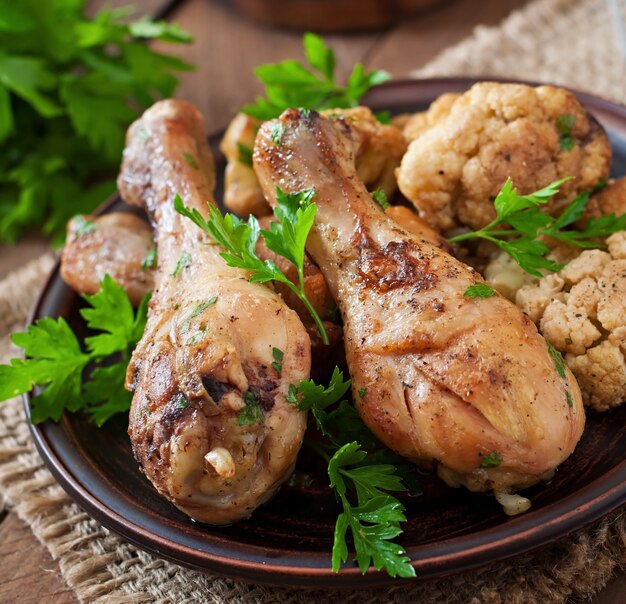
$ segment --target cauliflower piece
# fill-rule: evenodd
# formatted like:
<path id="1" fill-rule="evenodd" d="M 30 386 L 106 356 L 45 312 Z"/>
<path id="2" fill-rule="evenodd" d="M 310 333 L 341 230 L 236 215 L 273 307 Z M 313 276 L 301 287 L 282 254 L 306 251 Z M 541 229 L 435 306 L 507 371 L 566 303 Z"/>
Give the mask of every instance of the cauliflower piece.
<path id="1" fill-rule="evenodd" d="M 455 93 L 445 93 L 434 101 L 426 111 L 416 113 L 410 116 L 403 125 L 403 133 L 407 141 L 411 141 L 417 138 L 428 129 L 436 124 L 449 114 L 454 103 L 461 94 Z"/>
<path id="2" fill-rule="evenodd" d="M 626 400 L 626 230 L 610 236 L 607 240 L 607 251 L 587 250 L 571 261 L 558 273 L 547 275 L 537 282 L 523 287 L 517 292 L 516 303 L 538 326 L 541 333 L 563 356 L 579 383 L 585 405 L 598 411 L 603 411 L 618 406 Z"/>
<path id="3" fill-rule="evenodd" d="M 579 224 L 583 227 L 590 218 L 598 218 L 603 215 L 612 214 L 620 216 L 626 213 L 626 177 L 610 181 L 607 185 L 596 194 L 591 196 L 585 210 L 585 212 Z"/>
<path id="4" fill-rule="evenodd" d="M 556 180 L 569 176 L 574 177 L 562 185 L 559 193 L 546 207 L 547 213 L 556 214 L 581 191 L 593 189 L 601 179 L 608 177 L 611 158 L 611 146 L 604 130 L 569 91 L 551 86 L 530 87 L 525 85 L 487 82 L 477 84 L 453 102 L 447 114 L 443 110 L 441 119 L 412 141 L 397 173 L 399 188 L 430 224 L 444 231 L 464 225 L 478 230 L 496 217 L 492 200 L 509 176 L 522 195 L 537 190 Z M 568 144 L 561 144 L 565 128 Z"/>
<path id="5" fill-rule="evenodd" d="M 400 129 L 395 126 L 382 124 L 367 106 L 347 109 L 335 109 L 323 111 L 323 115 L 346 120 L 354 129 L 360 137 L 360 145 L 357 154 L 357 171 L 360 178 L 371 191 L 380 188 L 390 197 L 398 189 L 394 174 L 407 148 L 407 144 Z M 252 151 L 255 137 L 261 122 L 239 112 L 229 124 L 219 147 L 227 160 L 224 188 L 224 205 L 230 210 L 241 216 L 252 214 L 259 216 L 270 214 L 271 210 L 264 197 L 255 172 L 252 166 L 242 160 L 240 150 L 242 146 Z"/>

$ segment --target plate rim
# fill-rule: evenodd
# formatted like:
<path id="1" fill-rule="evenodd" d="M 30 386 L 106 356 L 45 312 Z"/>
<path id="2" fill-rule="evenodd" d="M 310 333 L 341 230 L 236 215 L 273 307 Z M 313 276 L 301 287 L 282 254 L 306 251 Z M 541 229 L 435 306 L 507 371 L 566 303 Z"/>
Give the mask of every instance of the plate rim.
<path id="1" fill-rule="evenodd" d="M 330 570 L 330 553 L 307 552 L 306 556 L 317 562 L 324 562 L 326 566 L 294 566 L 292 558 L 286 555 L 287 564 L 275 563 L 281 556 L 266 554 L 264 561 L 251 556 L 249 560 L 211 554 L 159 536 L 127 518 L 93 494 L 71 468 L 66 467 L 50 439 L 49 430 L 62 425 L 68 419 L 65 415 L 59 424 L 48 422 L 36 425 L 30 423 L 29 392 L 23 395 L 24 407 L 34 443 L 45 464 L 72 499 L 99 522 L 138 547 L 159 557 L 205 573 L 220 573 L 235 579 L 273 585 L 300 587 L 319 587 L 321 578 L 327 582 L 326 587 L 379 587 L 457 574 L 532 551 L 561 539 L 593 523 L 626 503 L 626 459 L 587 485 L 582 498 L 577 491 L 563 498 L 501 524 L 459 536 L 405 547 L 418 576 L 414 579 L 394 579 L 371 568 L 363 576 L 356 565 L 349 565 L 336 574 Z M 412 102 L 431 99 L 446 91 L 465 90 L 478 81 L 502 81 L 538 85 L 542 83 L 503 78 L 439 77 L 438 78 L 393 80 L 370 91 L 363 101 L 377 108 L 384 108 L 384 97 L 393 89 L 413 92 Z M 588 108 L 608 113 L 623 122 L 626 131 L 626 108 L 607 99 L 568 88 L 578 96 Z M 28 319 L 29 324 L 41 316 L 41 309 L 51 286 L 60 276 L 58 259 L 43 285 Z M 96 214 L 104 213 L 120 199 L 117 191 L 96 210 Z M 424 557 L 424 549 L 438 551 Z M 212 536 L 214 540 L 228 541 L 220 537 Z M 437 90 L 435 96 L 426 93 Z"/>

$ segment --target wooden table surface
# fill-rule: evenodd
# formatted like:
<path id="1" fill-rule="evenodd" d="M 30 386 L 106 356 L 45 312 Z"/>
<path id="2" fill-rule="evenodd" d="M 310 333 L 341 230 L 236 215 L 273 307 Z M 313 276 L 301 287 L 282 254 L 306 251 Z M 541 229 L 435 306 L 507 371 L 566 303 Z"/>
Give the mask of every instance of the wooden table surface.
<path id="1" fill-rule="evenodd" d="M 172 3 L 165 0 L 90 0 L 88 10 L 92 13 L 102 6 L 134 4 L 138 13 L 163 14 L 196 36 L 195 44 L 188 46 L 180 46 L 175 49 L 183 58 L 197 65 L 196 72 L 184 75 L 178 96 L 196 104 L 205 116 L 209 132 L 223 127 L 238 107 L 251 100 L 261 90 L 251 71 L 254 67 L 262 63 L 302 57 L 300 33 L 264 28 L 236 14 L 225 0 L 185 0 Z M 513 10 L 525 4 L 526 0 L 452 0 L 445 5 L 404 20 L 394 27 L 378 32 L 325 36 L 338 53 L 338 72 L 343 78 L 355 62 L 360 61 L 368 68 L 385 68 L 395 77 L 402 77 L 426 63 L 441 50 L 467 36 L 477 24 L 496 24 Z M 0 603 L 35 603 L 68 604 L 78 602 L 73 593 L 64 583 L 57 565 L 23 522 L 10 510 L 0 514 Z M 46 250 L 48 243 L 38 236 L 30 236 L 15 247 L 0 246 L 0 277 Z M 593 604 L 623 604 L 626 600 L 626 573 L 616 578 L 593 600 Z"/>

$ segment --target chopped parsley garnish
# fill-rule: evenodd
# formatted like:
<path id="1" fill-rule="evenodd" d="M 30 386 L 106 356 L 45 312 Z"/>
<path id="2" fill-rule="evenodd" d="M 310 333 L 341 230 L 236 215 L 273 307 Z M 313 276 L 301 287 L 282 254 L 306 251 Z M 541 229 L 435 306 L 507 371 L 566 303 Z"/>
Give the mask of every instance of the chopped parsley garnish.
<path id="1" fill-rule="evenodd" d="M 251 425 L 264 423 L 265 417 L 261 406 L 259 393 L 250 390 L 243 394 L 243 399 L 245 403 L 245 407 L 241 409 L 237 417 L 237 425 Z"/>
<path id="2" fill-rule="evenodd" d="M 153 246 L 149 251 L 143 261 L 141 266 L 144 271 L 151 269 L 156 267 L 157 261 L 157 248 Z"/>
<path id="3" fill-rule="evenodd" d="M 480 282 L 473 285 L 467 287 L 463 295 L 466 297 L 486 299 L 495 295 L 496 291 L 488 285 L 484 283 Z"/>
<path id="4" fill-rule="evenodd" d="M 186 162 L 191 168 L 195 169 L 199 169 L 199 166 L 194 157 L 189 153 L 184 151 L 183 155 Z"/>
<path id="5" fill-rule="evenodd" d="M 179 410 L 184 410 L 185 408 L 189 407 L 189 403 L 185 397 L 181 394 L 180 394 L 178 398 L 178 400 L 176 404 L 176 408 Z"/>
<path id="6" fill-rule="evenodd" d="M 93 221 L 86 219 L 83 215 L 78 215 L 74 217 L 74 222 L 75 228 L 73 232 L 75 237 L 78 238 L 96 229 L 97 223 Z"/>
<path id="7" fill-rule="evenodd" d="M 483 456 L 481 462 L 480 467 L 485 468 L 489 468 L 498 467 L 502 461 L 502 457 L 497 451 L 493 451 Z"/>
<path id="8" fill-rule="evenodd" d="M 191 262 L 192 260 L 190 254 L 184 251 L 179 258 L 172 274 L 173 277 L 178 277 L 181 271 L 191 266 Z"/>
<path id="9" fill-rule="evenodd" d="M 280 349 L 273 347 L 272 350 L 272 354 L 274 361 L 272 362 L 272 366 L 278 373 L 282 373 L 282 365 L 284 354 Z"/>
<path id="10" fill-rule="evenodd" d="M 314 220 L 317 208 L 312 201 L 316 191 L 310 189 L 285 194 L 278 186 L 276 192 L 277 204 L 274 209 L 274 214 L 279 220 L 271 222 L 269 231 L 261 230 L 257 218 L 251 215 L 246 223 L 233 214 L 222 215 L 220 211 L 213 206 L 209 206 L 209 217 L 207 221 L 196 209 L 190 209 L 185 206 L 179 195 L 175 196 L 174 205 L 177 212 L 191 220 L 226 250 L 220 254 L 228 265 L 251 271 L 249 278 L 251 282 L 265 283 L 273 280 L 285 284 L 303 303 L 311 315 L 325 344 L 329 343 L 328 335 L 322 321 L 307 297 L 304 288 L 304 272 L 305 244 Z M 289 260 L 296 267 L 298 274 L 298 284 L 291 282 L 271 259 L 261 260 L 256 253 L 256 246 L 260 235 L 270 250 Z"/>
<path id="11" fill-rule="evenodd" d="M 192 346 L 196 345 L 201 342 L 204 338 L 206 334 L 206 329 L 201 329 L 188 339 L 186 343 L 188 346 Z"/>
<path id="12" fill-rule="evenodd" d="M 545 205 L 558 193 L 559 188 L 567 179 L 556 181 L 540 190 L 528 195 L 519 195 L 508 178 L 494 202 L 496 218 L 480 230 L 451 237 L 449 241 L 455 243 L 474 238 L 490 241 L 508 254 L 527 272 L 538 277 L 542 276 L 542 270 L 557 272 L 563 266 L 546 257 L 551 251 L 541 238 L 548 236 L 572 245 L 584 248 L 598 248 L 604 245 L 596 240 L 605 238 L 611 234 L 626 229 L 626 214 L 619 217 L 612 214 L 589 220 L 584 230 L 574 230 L 570 228 L 583 214 L 589 198 L 589 193 L 581 193 L 565 208 L 559 217 L 554 218 L 541 211 L 540 206 Z"/>
<path id="13" fill-rule="evenodd" d="M 336 58 L 333 50 L 327 46 L 322 38 L 312 33 L 305 33 L 302 39 L 308 66 L 291 59 L 280 63 L 263 65 L 255 69 L 255 73 L 265 86 L 265 97 L 258 97 L 255 103 L 244 107 L 243 112 L 257 119 L 264 121 L 278 117 L 285 109 L 293 107 L 318 110 L 334 108 L 344 108 L 357 106 L 362 96 L 372 87 L 387 81 L 391 77 L 387 72 L 380 70 L 366 72 L 362 64 L 356 64 L 351 73 L 346 84 L 342 86 L 335 81 Z"/>
<path id="14" fill-rule="evenodd" d="M 240 142 L 237 143 L 238 153 L 238 158 L 239 162 L 248 166 L 252 167 L 253 163 L 253 149 L 247 145 Z"/>
<path id="15" fill-rule="evenodd" d="M 569 391 L 570 390 L 566 390 L 566 402 L 569 408 L 573 407 L 573 400 Z"/>
<path id="16" fill-rule="evenodd" d="M 363 387 L 358 389 L 358 393 L 360 398 L 363 399 L 365 396 L 367 392 L 367 388 Z"/>
<path id="17" fill-rule="evenodd" d="M 557 372 L 561 378 L 566 379 L 565 362 L 563 357 L 561 353 L 557 350 L 554 347 L 550 342 L 546 341 L 547 349 L 548 347 L 549 354 L 552 359 Z"/>
<path id="18" fill-rule="evenodd" d="M 385 191 L 379 188 L 372 192 L 372 198 L 380 205 L 383 210 L 385 210 L 390 207 Z"/>
<path id="19" fill-rule="evenodd" d="M 218 300 L 218 296 L 214 296 L 209 299 L 201 302 L 196 305 L 184 322 L 182 328 L 184 332 L 188 330 L 190 326 L 193 319 L 197 317 L 209 307 L 215 304 Z"/>
<path id="20" fill-rule="evenodd" d="M 557 128 L 560 133 L 560 146 L 562 150 L 569 151 L 573 149 L 575 145 L 574 139 L 571 135 L 571 130 L 575 122 L 575 116 L 570 114 L 561 114 L 556 121 Z"/>
<path id="21" fill-rule="evenodd" d="M 285 126 L 280 122 L 275 122 L 271 124 L 270 131 L 270 136 L 272 140 L 276 146 L 280 146 L 285 130 Z"/>
<path id="22" fill-rule="evenodd" d="M 133 349 L 143 333 L 146 321 L 148 296 L 144 298 L 135 313 L 123 288 L 107 275 L 102 281 L 99 292 L 93 296 L 83 295 L 90 307 L 79 310 L 89 328 L 100 333 L 85 338 L 85 351 L 81 347 L 78 339 L 64 319 L 43 318 L 28 327 L 26 332 L 12 334 L 12 342 L 23 349 L 26 359 L 13 358 L 10 365 L 0 365 L 0 401 L 30 391 L 35 385 L 44 388 L 39 394 L 31 397 L 31 422 L 37 423 L 50 419 L 58 422 L 64 410 L 72 412 L 85 409 L 95 423 L 100 426 L 116 413 L 129 411 L 132 396 L 124 387 L 127 366 Z M 96 365 L 87 377 L 85 371 L 88 364 Z M 113 355 L 121 360 L 110 362 Z"/>

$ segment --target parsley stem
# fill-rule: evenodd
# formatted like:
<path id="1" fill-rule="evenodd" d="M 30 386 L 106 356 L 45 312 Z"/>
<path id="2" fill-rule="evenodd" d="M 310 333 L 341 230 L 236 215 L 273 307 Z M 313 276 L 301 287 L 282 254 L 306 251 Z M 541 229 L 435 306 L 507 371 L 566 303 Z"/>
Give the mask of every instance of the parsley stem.
<path id="1" fill-rule="evenodd" d="M 324 344 L 328 346 L 329 342 L 328 334 L 321 319 L 305 294 L 304 285 L 304 279 L 302 269 L 298 269 L 299 279 L 299 287 L 286 278 L 284 282 L 305 306 L 313 319 Z"/>

